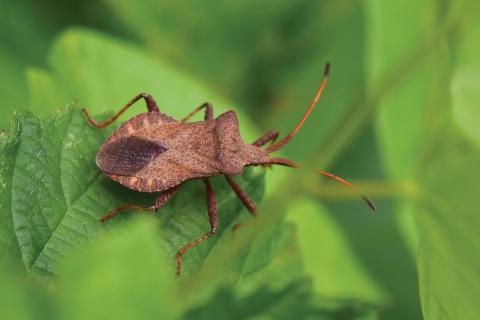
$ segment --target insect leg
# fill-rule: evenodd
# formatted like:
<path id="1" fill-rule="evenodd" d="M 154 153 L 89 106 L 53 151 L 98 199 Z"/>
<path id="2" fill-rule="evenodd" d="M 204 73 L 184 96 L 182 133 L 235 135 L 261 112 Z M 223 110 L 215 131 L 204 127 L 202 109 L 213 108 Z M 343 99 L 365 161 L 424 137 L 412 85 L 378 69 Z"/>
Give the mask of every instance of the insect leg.
<path id="1" fill-rule="evenodd" d="M 279 135 L 279 131 L 278 130 L 274 130 L 266 133 L 254 142 L 251 144 L 258 147 L 262 146 L 271 141 L 273 143 L 275 142 Z"/>
<path id="2" fill-rule="evenodd" d="M 123 211 L 130 209 L 140 210 L 145 211 L 155 211 L 155 208 L 149 207 L 143 207 L 131 204 L 126 204 L 121 206 L 120 206 L 111 210 L 105 215 L 100 218 L 101 222 L 105 222 L 109 220 Z"/>
<path id="3" fill-rule="evenodd" d="M 152 211 L 152 212 L 157 210 L 168 202 L 176 193 L 180 188 L 181 184 L 166 190 L 156 199 L 154 204 L 150 207 L 141 207 L 136 205 L 130 204 L 123 205 L 112 210 L 102 217 L 101 220 L 103 222 L 109 220 L 123 211 L 130 209 L 140 210 L 145 211 Z"/>
<path id="4" fill-rule="evenodd" d="M 86 108 L 83 108 L 82 110 L 90 124 L 98 128 L 105 128 L 113 122 L 129 108 L 135 103 L 139 100 L 143 98 L 145 101 L 147 106 L 148 112 L 159 112 L 159 109 L 155 101 L 151 95 L 145 93 L 141 93 L 136 96 L 129 102 L 118 112 L 111 118 L 101 123 L 97 123 L 89 114 Z"/>
<path id="5" fill-rule="evenodd" d="M 180 184 L 176 186 L 166 190 L 156 199 L 154 204 L 152 207 L 155 209 L 153 210 L 157 210 L 167 203 L 171 198 L 175 195 L 182 185 L 183 184 Z"/>
<path id="6" fill-rule="evenodd" d="M 248 210 L 249 211 L 251 215 L 255 217 L 257 213 L 255 204 L 254 203 L 249 196 L 233 179 L 230 175 L 225 175 L 226 178 L 231 187 L 237 196 Z M 245 226 L 245 224 L 235 224 L 231 230 L 235 233 L 238 228 Z"/>
<path id="7" fill-rule="evenodd" d="M 205 116 L 204 119 L 207 120 L 212 120 L 214 117 L 213 109 L 213 105 L 210 103 L 206 102 L 196 108 L 190 113 L 185 117 L 181 119 L 181 122 L 185 122 L 189 120 L 190 118 L 203 109 L 206 108 L 205 112 Z"/>
<path id="8" fill-rule="evenodd" d="M 182 256 L 186 251 L 190 249 L 213 236 L 216 232 L 219 221 L 217 211 L 217 206 L 215 194 L 209 178 L 203 179 L 206 187 L 207 206 L 209 219 L 211 230 L 207 233 L 201 237 L 191 242 L 180 249 L 177 253 L 177 275 L 180 275 L 181 271 L 182 263 Z"/>
<path id="9" fill-rule="evenodd" d="M 230 175 L 225 175 L 226 178 L 229 184 L 237 196 L 248 210 L 252 216 L 256 216 L 256 207 L 254 203 L 248 195 L 233 179 Z"/>

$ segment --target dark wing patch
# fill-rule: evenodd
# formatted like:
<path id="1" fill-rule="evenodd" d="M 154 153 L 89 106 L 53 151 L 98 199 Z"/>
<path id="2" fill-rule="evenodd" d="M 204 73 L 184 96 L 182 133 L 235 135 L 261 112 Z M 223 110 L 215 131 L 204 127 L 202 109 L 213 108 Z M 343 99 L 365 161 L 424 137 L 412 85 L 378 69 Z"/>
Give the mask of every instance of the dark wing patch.
<path id="1" fill-rule="evenodd" d="M 151 141 L 136 137 L 130 136 L 131 137 L 121 138 L 111 143 L 107 143 L 103 145 L 98 154 L 96 160 L 97 166 L 103 171 L 107 173 L 125 176 L 126 175 L 132 175 L 145 167 L 153 160 L 168 149 L 159 144 Z"/>

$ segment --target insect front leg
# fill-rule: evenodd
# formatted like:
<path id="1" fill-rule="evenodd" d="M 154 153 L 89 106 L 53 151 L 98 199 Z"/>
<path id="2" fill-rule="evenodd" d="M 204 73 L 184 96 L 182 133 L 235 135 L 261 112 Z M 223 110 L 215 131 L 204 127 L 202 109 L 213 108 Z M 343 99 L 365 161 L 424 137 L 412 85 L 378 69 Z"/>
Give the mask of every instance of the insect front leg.
<path id="1" fill-rule="evenodd" d="M 89 114 L 86 108 L 82 109 L 90 124 L 98 128 L 104 128 L 112 123 L 129 108 L 135 103 L 139 100 L 143 98 L 145 101 L 147 106 L 148 112 L 159 112 L 159 109 L 155 101 L 151 95 L 145 93 L 141 93 L 136 96 L 129 102 L 116 114 L 111 118 L 101 123 L 97 123 Z"/>
<path id="2" fill-rule="evenodd" d="M 187 121 L 193 116 L 200 111 L 205 108 L 205 114 L 204 119 L 207 120 L 212 120 L 214 117 L 213 105 L 211 103 L 205 102 L 205 103 L 194 109 L 194 110 L 181 120 L 181 122 L 185 122 Z"/>
<path id="3" fill-rule="evenodd" d="M 253 141 L 252 145 L 259 147 L 264 145 L 269 142 L 275 142 L 279 135 L 279 131 L 278 130 L 274 130 L 266 133 L 254 142 Z"/>
<path id="4" fill-rule="evenodd" d="M 143 207 L 131 204 L 126 204 L 118 207 L 112 210 L 102 217 L 101 220 L 103 223 L 109 220 L 120 213 L 126 210 L 132 209 L 144 211 L 149 211 L 151 212 L 156 211 L 168 202 L 176 193 L 180 188 L 181 184 L 171 188 L 165 191 L 156 199 L 154 204 L 150 207 Z"/>
<path id="5" fill-rule="evenodd" d="M 208 213 L 211 230 L 207 233 L 201 237 L 191 242 L 180 249 L 177 253 L 177 275 L 180 275 L 182 266 L 182 256 L 186 251 L 190 249 L 213 236 L 216 232 L 219 221 L 217 211 L 217 206 L 215 194 L 209 178 L 203 179 L 206 187 L 206 191 L 207 205 Z"/>

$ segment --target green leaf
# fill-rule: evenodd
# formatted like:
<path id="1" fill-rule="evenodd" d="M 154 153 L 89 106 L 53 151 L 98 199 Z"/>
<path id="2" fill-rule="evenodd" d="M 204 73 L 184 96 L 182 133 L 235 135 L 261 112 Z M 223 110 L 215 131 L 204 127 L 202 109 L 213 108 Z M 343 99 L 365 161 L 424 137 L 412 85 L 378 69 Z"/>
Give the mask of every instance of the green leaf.
<path id="1" fill-rule="evenodd" d="M 261 297 L 265 298 L 252 313 L 261 317 L 277 317 L 301 312 L 299 316 L 310 317 L 310 311 L 329 319 L 352 318 L 374 315 L 376 308 L 354 301 L 335 301 L 329 304 L 325 298 L 318 299 L 306 283 L 296 247 L 296 236 L 292 225 L 283 223 L 282 208 L 269 205 L 265 220 L 252 224 L 251 232 L 239 231 L 240 239 L 234 239 L 230 230 L 239 220 L 247 220 L 248 214 L 222 177 L 212 179 L 219 205 L 221 223 L 216 236 L 184 255 L 184 273 L 179 284 L 166 284 L 174 275 L 176 250 L 205 233 L 209 228 L 205 205 L 205 191 L 201 181 L 192 181 L 184 186 L 171 202 L 156 214 L 151 227 L 140 227 L 116 235 L 116 230 L 139 219 L 140 213 L 125 213 L 103 225 L 97 220 L 109 210 L 125 202 L 150 206 L 156 196 L 152 194 L 142 194 L 126 189 L 101 174 L 94 162 L 96 152 L 109 133 L 89 126 L 77 104 L 73 104 L 45 118 L 23 113 L 15 117 L 16 129 L 11 135 L 1 138 L 0 201 L 2 219 L 0 225 L 0 248 L 4 259 L 15 262 L 33 278 L 50 283 L 59 275 L 62 279 L 58 284 L 62 312 L 66 318 L 75 315 L 79 318 L 115 314 L 119 317 L 141 317 L 159 312 L 168 317 L 203 306 L 201 313 L 210 314 L 222 304 L 222 297 L 231 297 L 234 304 L 242 306 Z M 31 106 L 36 113 L 45 115 L 74 99 L 87 106 L 94 115 L 106 111 L 117 110 L 139 92 L 146 91 L 156 97 L 162 111 L 177 117 L 183 116 L 205 100 L 213 102 L 216 107 L 216 114 L 227 110 L 226 103 L 194 80 L 132 45 L 87 30 L 73 29 L 60 36 L 50 53 L 50 70 L 31 69 L 28 74 Z M 263 168 L 246 170 L 244 175 L 236 179 L 258 204 L 263 192 Z M 256 138 L 254 127 L 240 115 L 242 132 L 248 140 Z M 138 304 L 125 304 L 115 309 L 118 300 L 132 292 L 133 301 L 145 301 L 145 309 Z M 185 305 L 178 307 L 169 305 L 171 290 L 177 291 Z M 158 311 L 156 297 L 144 293 L 158 292 L 165 310 Z M 132 109 L 123 119 L 143 111 L 139 106 Z M 73 255 L 65 267 L 60 266 L 66 255 Z M 77 253 L 76 248 L 94 242 L 81 253 Z M 148 280 L 154 270 L 162 274 Z M 96 295 L 89 292 L 99 285 Z M 132 274 L 127 265 L 138 272 Z M 218 290 L 223 287 L 229 295 Z"/>
<path id="2" fill-rule="evenodd" d="M 273 290 L 267 287 L 261 287 L 253 293 L 245 296 L 240 297 L 231 290 L 227 288 L 221 288 L 213 298 L 207 303 L 198 307 L 194 308 L 186 313 L 183 319 L 187 320 L 194 319 L 247 319 L 251 318 L 258 319 L 363 319 L 377 319 L 377 314 L 374 307 L 360 302 L 355 302 L 351 300 L 342 300 L 328 299 L 313 296 L 311 290 L 311 285 L 307 279 L 300 279 L 279 290 Z"/>
<path id="3" fill-rule="evenodd" d="M 260 106 L 258 94 L 262 92 L 266 80 L 273 78 L 271 73 L 276 74 L 278 65 L 271 67 L 287 57 L 286 51 L 291 52 L 296 42 L 293 29 L 288 33 L 280 33 L 286 20 L 300 19 L 294 15 L 306 11 L 306 6 L 288 1 L 255 1 L 249 0 L 241 2 L 191 1 L 188 7 L 174 1 L 155 2 L 147 1 L 138 1 L 134 3 L 105 1 L 111 12 L 149 47 L 176 65 L 187 70 L 223 93 L 235 97 L 239 96 L 242 101 L 246 100 L 256 105 L 245 105 L 244 109 L 255 110 L 255 106 Z M 301 23 L 290 24 L 288 28 L 297 29 Z"/>
<path id="4" fill-rule="evenodd" d="M 476 319 L 480 311 L 476 297 L 480 296 L 480 288 L 474 284 L 480 282 L 480 245 L 478 241 L 478 231 L 480 227 L 480 220 L 478 216 L 478 210 L 480 203 L 477 190 L 480 174 L 474 170 L 480 162 L 480 150 L 472 145 L 464 138 L 452 133 L 442 138 L 444 142 L 436 147 L 428 166 L 419 177 L 422 182 L 422 191 L 421 206 L 417 218 L 420 229 L 421 241 L 418 256 L 418 263 L 420 282 L 420 290 L 425 319 Z"/>
<path id="5" fill-rule="evenodd" d="M 372 34 L 375 61 L 380 62 L 379 57 L 387 56 L 386 64 L 379 63 L 371 79 L 379 79 L 390 70 L 387 63 L 403 65 L 402 50 L 413 52 L 420 63 L 417 68 L 407 67 L 405 81 L 389 90 L 380 100 L 381 108 L 377 121 L 377 131 L 387 172 L 393 180 L 405 182 L 413 186 L 403 200 L 402 207 L 410 207 L 418 229 L 419 247 L 417 251 L 420 290 L 423 314 L 426 319 L 475 319 L 479 313 L 475 298 L 479 293 L 477 286 L 468 285 L 479 281 L 480 257 L 478 247 L 475 240 L 480 222 L 475 212 L 478 207 L 475 194 L 475 185 L 480 177 L 472 168 L 479 162 L 480 151 L 472 142 L 476 140 L 472 122 L 476 115 L 475 108 L 471 107 L 472 86 L 470 82 L 474 79 L 467 68 L 478 64 L 478 60 L 457 47 L 459 43 L 447 37 L 455 30 L 468 43 L 469 38 L 461 33 L 471 29 L 464 26 L 468 14 L 476 12 L 475 2 L 456 2 L 443 13 L 441 6 L 431 1 L 419 6 L 417 2 L 409 4 L 402 2 L 394 12 L 388 9 L 392 7 L 373 0 L 371 8 L 376 10 L 376 30 L 390 30 L 383 34 Z M 402 10 L 409 13 L 410 19 L 402 24 L 394 19 L 401 16 Z M 450 88 L 448 83 L 453 80 L 453 109 L 449 96 Z M 450 69 L 453 60 L 458 68 L 451 76 Z M 399 35 L 392 30 L 391 23 L 403 31 Z M 449 50 L 455 53 L 454 59 L 447 55 L 447 45 Z M 470 142 L 462 133 L 460 128 L 470 137 Z M 410 10 L 413 4 L 417 7 L 414 13 Z M 412 32 L 403 32 L 412 28 Z"/>
<path id="6" fill-rule="evenodd" d="M 334 152 L 324 153 L 324 149 L 338 133 L 346 122 L 358 121 L 357 113 L 364 113 L 358 102 L 365 93 L 364 61 L 365 33 L 365 21 L 363 4 L 357 1 L 329 2 L 255 1 L 249 0 L 240 2 L 192 1 L 188 8 L 174 1 L 155 2 L 138 0 L 135 4 L 108 0 L 107 4 L 114 14 L 138 36 L 148 48 L 154 50 L 174 64 L 193 73 L 221 92 L 240 102 L 242 109 L 248 112 L 264 130 L 279 129 L 284 133 L 292 129 L 301 117 L 301 113 L 310 103 L 321 80 L 324 66 L 327 61 L 332 62 L 332 72 L 329 83 L 321 104 L 297 138 L 305 143 L 292 143 L 285 147 L 286 151 L 300 160 L 321 154 L 323 163 L 330 161 Z M 338 152 L 336 145 L 331 148 Z"/>
<path id="7" fill-rule="evenodd" d="M 26 281 L 23 274 L 19 274 L 13 267 L 0 264 L 0 280 L 2 284 L 0 287 L 0 307 L 2 311 L 2 317 L 7 319 L 30 320 L 41 319 L 49 320 L 56 319 L 56 315 L 53 309 L 53 302 L 50 296 L 44 294 L 43 290 L 39 289 L 37 285 L 31 281 Z"/>
<path id="8" fill-rule="evenodd" d="M 379 110 L 376 121 L 377 136 L 387 174 L 394 180 L 403 181 L 411 176 L 415 167 L 415 163 L 422 141 L 417 136 L 422 133 L 424 123 L 422 122 L 428 104 L 424 103 L 427 99 L 431 82 L 442 70 L 434 71 L 434 63 L 425 63 L 412 71 L 413 65 L 409 64 L 406 74 L 393 90 L 385 91 L 379 103 Z M 369 24 L 369 52 L 367 53 L 369 69 L 369 82 L 371 93 L 375 94 L 382 82 L 388 81 L 388 77 L 401 77 L 394 71 L 400 66 L 419 49 L 422 40 L 429 37 L 433 30 L 431 13 L 434 6 L 431 1 L 426 1 L 413 12 L 411 9 L 415 2 L 408 3 L 404 2 L 393 4 L 375 0 L 370 0 L 368 4 Z M 411 17 L 408 21 L 400 18 L 406 15 Z M 389 30 L 389 33 L 383 33 L 378 30 Z"/>
<path id="9" fill-rule="evenodd" d="M 132 214 L 128 214 L 104 225 L 98 223 L 98 218 L 112 208 L 126 202 L 152 204 L 155 195 L 143 195 L 126 189 L 104 177 L 95 166 L 94 160 L 97 150 L 108 134 L 90 126 L 77 107 L 70 107 L 43 120 L 31 115 L 17 116 L 18 129 L 14 137 L 8 138 L 13 142 L 5 144 L 2 156 L 5 162 L 2 175 L 6 183 L 1 194 L 6 223 L 2 227 L 4 246 L 10 258 L 20 257 L 26 271 L 32 274 L 49 277 L 57 272 L 57 263 L 68 250 L 100 235 Z M 139 93 L 141 86 L 163 92 L 168 102 L 164 107 L 159 99 L 160 108 L 167 112 L 170 107 L 174 114 L 186 115 L 199 96 L 214 96 L 191 79 L 156 61 L 140 51 L 127 45 L 87 31 L 70 31 L 60 38 L 54 48 L 52 55 L 56 72 L 51 74 L 43 71 L 32 71 L 31 81 L 32 99 L 39 112 L 47 112 L 48 108 L 41 110 L 42 102 L 49 101 L 54 102 L 58 92 L 68 100 L 76 91 L 91 101 L 92 106 L 98 106 L 106 99 L 117 100 L 115 93 L 125 96 L 125 101 L 131 98 L 126 91 Z M 173 258 L 179 248 L 209 230 L 208 221 L 204 204 L 204 190 L 201 182 L 191 181 L 175 198 L 171 203 L 157 214 L 162 223 L 164 237 L 163 246 L 172 259 L 172 275 L 174 267 Z M 240 212 L 245 211 L 224 180 L 219 178 L 214 180 L 220 209 L 221 223 L 217 238 L 232 238 L 229 231 Z M 184 263 L 185 270 L 192 271 L 198 269 L 216 246 L 223 243 L 215 238 L 185 255 Z M 257 203 L 263 189 L 263 170 L 254 171 L 248 170 L 238 181 Z M 244 258 L 252 259 L 242 264 L 248 274 L 269 264 L 275 250 L 258 262 L 247 254 Z M 173 100 L 191 102 L 182 104 L 179 112 L 173 110 Z M 268 241 L 277 242 L 283 232 L 281 227 Z M 118 80 L 114 87 L 106 77 L 105 73 Z M 124 65 L 123 61 L 135 61 L 135 68 Z M 125 92 L 117 91 L 116 85 Z M 158 87 L 151 83 L 164 84 Z"/>
<path id="10" fill-rule="evenodd" d="M 2 108 L 0 112 L 0 129 L 9 129 L 11 126 L 10 118 L 14 110 L 26 110 L 27 99 L 26 86 L 21 61 L 16 57 L 2 47 L 0 50 L 0 70 L 3 70 L 0 74 L 0 97 L 2 100 Z"/>
<path id="11" fill-rule="evenodd" d="M 27 285 L 18 275 L 7 269 L 2 268 L 0 275 L 3 284 L 0 290 L 2 313 L 12 319 L 76 319 L 113 317 L 119 319 L 158 318 L 179 319 L 242 319 L 254 317 L 258 319 L 345 319 L 377 319 L 376 307 L 354 300 L 341 300 L 315 296 L 312 292 L 310 283 L 307 279 L 301 278 L 281 288 L 264 285 L 249 293 L 241 294 L 234 287 L 223 286 L 207 301 L 199 305 L 192 305 L 186 293 L 178 290 L 178 286 L 169 273 L 169 260 L 158 248 L 158 225 L 155 218 L 141 218 L 103 235 L 95 241 L 70 252 L 60 267 L 61 281 L 55 286 L 50 286 L 47 293 L 45 288 L 35 288 L 32 283 Z"/>
<path id="12" fill-rule="evenodd" d="M 480 94 L 478 90 L 479 81 L 477 76 L 480 72 L 480 64 L 478 61 L 473 63 L 463 65 L 458 67 L 452 80 L 453 108 L 453 112 L 457 123 L 471 139 L 480 145 L 480 130 L 478 124 L 478 119 L 480 119 L 480 109 L 477 104 L 480 99 Z"/>
<path id="13" fill-rule="evenodd" d="M 305 272 L 313 277 L 314 285 L 317 292 L 325 296 L 358 299 L 377 304 L 384 304 L 389 298 L 387 293 L 375 280 L 373 275 L 367 270 L 351 247 L 341 227 L 329 215 L 326 209 L 310 200 L 303 199 L 293 204 L 289 209 L 289 220 L 294 221 L 297 226 L 300 250 L 305 264 Z M 326 230 L 321 232 L 318 230 Z"/>
<path id="14" fill-rule="evenodd" d="M 264 111 L 264 124 L 280 129 L 284 133 L 289 132 L 301 118 L 303 110 L 310 104 L 321 81 L 324 67 L 327 62 L 332 63 L 328 83 L 316 108 L 294 141 L 285 147 L 285 152 L 299 161 L 314 162 L 316 166 L 326 166 L 338 155 L 339 151 L 350 144 L 351 140 L 343 141 L 340 146 L 337 139 L 350 128 L 362 121 L 361 114 L 368 110 L 360 103 L 365 95 L 365 22 L 364 4 L 357 1 L 331 2 L 319 1 L 317 2 L 305 2 L 300 15 L 295 39 L 286 40 L 283 45 L 294 44 L 284 59 L 271 68 L 280 68 L 286 64 L 285 70 L 272 78 L 276 80 L 270 89 L 272 98 L 270 102 L 271 109 Z"/>
<path id="15" fill-rule="evenodd" d="M 81 248 L 80 252 L 74 251 L 70 252 L 66 262 L 62 263 L 61 270 L 62 279 L 56 293 L 60 297 L 59 306 L 64 318 L 75 319 L 100 319 L 104 318 L 127 319 L 152 319 L 160 316 L 167 319 L 174 319 L 179 311 L 181 304 L 180 299 L 174 295 L 174 281 L 171 275 L 169 265 L 171 261 L 158 249 L 158 222 L 153 218 L 135 220 L 103 236 L 97 241 Z"/>
<path id="16" fill-rule="evenodd" d="M 78 108 L 70 107 L 44 120 L 29 115 L 21 116 L 18 120 L 21 131 L 14 140 L 14 144 L 5 145 L 3 152 L 7 166 L 1 168 L 7 175 L 2 175 L 2 179 L 11 179 L 2 191 L 2 206 L 11 211 L 3 210 L 13 221 L 13 226 L 4 221 L 5 245 L 11 257 L 19 250 L 24 264 L 27 271 L 34 274 L 56 274 L 58 260 L 72 248 L 102 234 L 108 229 L 122 221 L 128 214 L 109 223 L 101 224 L 98 218 L 112 208 L 126 202 L 151 204 L 156 195 L 140 195 L 118 185 L 101 174 L 94 162 L 96 152 L 105 138 L 105 133 L 89 125 Z M 204 205 L 198 206 L 198 201 L 204 202 L 203 185 L 194 181 L 177 195 L 170 205 L 158 212 L 165 235 L 164 244 L 171 257 L 183 245 L 209 230 L 207 215 Z M 222 222 L 218 237 L 232 226 L 236 217 L 242 209 L 241 204 L 223 181 L 215 181 Z M 216 242 L 212 240 L 199 250 L 193 250 L 185 259 L 185 270 L 198 268 Z M 253 199 L 258 200 L 262 189 L 262 174 L 247 174 L 238 182 L 243 185 L 248 180 L 250 184 L 246 187 Z M 224 236 L 231 237 L 228 231 Z M 255 186 L 256 193 L 251 190 Z M 13 239 L 18 241 L 17 247 Z"/>
<path id="17" fill-rule="evenodd" d="M 468 136 L 479 145 L 480 143 L 480 130 L 477 124 L 480 117 L 480 109 L 477 104 L 480 98 L 478 88 L 479 82 L 478 75 L 480 71 L 480 45 L 477 40 L 480 36 L 480 25 L 478 22 L 479 14 L 472 14 L 460 27 L 460 32 L 462 36 L 458 41 L 453 49 L 456 55 L 456 68 L 452 78 L 452 92 L 453 116 L 456 123 L 464 132 Z"/>
<path id="18" fill-rule="evenodd" d="M 32 93 L 30 102 L 36 112 L 47 115 L 59 107 L 75 100 L 90 110 L 94 115 L 107 111 L 117 111 L 140 92 L 150 93 L 156 100 L 161 111 L 178 118 L 185 116 L 202 103 L 209 100 L 214 106 L 216 115 L 234 108 L 239 117 L 242 133 L 247 141 L 258 138 L 254 127 L 243 113 L 194 79 L 154 56 L 129 43 L 91 31 L 83 29 L 70 29 L 62 34 L 54 43 L 49 54 L 51 70 L 43 71 L 35 68 L 29 72 L 29 88 Z M 128 111 L 119 120 L 125 120 L 145 109 L 140 103 Z"/>
<path id="19" fill-rule="evenodd" d="M 20 138 L 22 128 L 20 122 L 16 121 L 15 124 L 13 133 L 8 137 L 4 132 L 0 136 L 1 138 L 0 167 L 0 233 L 1 261 L 5 261 L 11 263 L 19 261 L 21 256 L 19 244 L 14 232 L 14 226 L 12 212 L 12 199 L 10 191 L 12 187 L 12 179 L 16 157 L 19 145 L 18 141 Z"/>
<path id="20" fill-rule="evenodd" d="M 375 141 L 372 130 L 367 131 L 357 138 L 357 142 L 350 146 L 331 170 L 343 177 L 366 177 L 374 179 L 372 183 L 352 180 L 357 187 L 374 200 L 377 206 L 377 212 L 371 212 L 355 193 L 350 196 L 350 201 L 341 201 L 329 204 L 329 213 L 332 220 L 336 222 L 341 229 L 343 235 L 349 242 L 351 249 L 359 259 L 363 267 L 367 272 L 363 275 L 368 279 L 375 280 L 376 284 L 372 289 L 381 288 L 386 297 L 382 315 L 389 319 L 418 319 L 421 315 L 414 255 L 418 242 L 414 242 L 414 247 L 408 247 L 411 243 L 403 232 L 411 230 L 407 224 L 404 228 L 401 220 L 407 212 L 402 211 L 399 215 L 397 210 L 402 208 L 393 204 L 389 197 L 402 197 L 405 193 L 403 184 L 390 183 L 380 169 L 381 163 L 378 155 L 374 152 L 364 152 L 372 147 Z M 344 186 L 339 185 L 336 189 L 337 197 L 344 190 Z M 335 256 L 335 251 L 330 254 Z"/>

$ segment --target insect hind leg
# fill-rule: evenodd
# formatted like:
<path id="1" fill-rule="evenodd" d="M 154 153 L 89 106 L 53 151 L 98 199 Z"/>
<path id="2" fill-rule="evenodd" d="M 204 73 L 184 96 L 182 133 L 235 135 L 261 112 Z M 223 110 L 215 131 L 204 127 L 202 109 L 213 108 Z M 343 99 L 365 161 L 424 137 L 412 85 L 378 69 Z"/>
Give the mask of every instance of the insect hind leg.
<path id="1" fill-rule="evenodd" d="M 132 204 L 126 204 L 118 207 L 112 210 L 105 215 L 100 218 L 101 222 L 105 222 L 122 212 L 131 209 L 145 211 L 149 211 L 151 212 L 156 211 L 168 202 L 176 193 L 180 189 L 181 185 L 178 185 L 169 189 L 168 189 L 161 194 L 155 201 L 154 205 L 150 207 L 143 207 Z"/>
<path id="2" fill-rule="evenodd" d="M 203 179 L 206 187 L 207 206 L 209 219 L 211 230 L 199 238 L 189 243 L 180 249 L 177 253 L 177 275 L 180 275 L 182 267 L 182 257 L 185 252 L 211 237 L 216 233 L 219 220 L 218 217 L 217 206 L 215 194 L 209 178 Z"/>
<path id="3" fill-rule="evenodd" d="M 152 207 L 143 207 L 131 204 L 125 204 L 113 209 L 110 211 L 105 215 L 100 218 L 101 222 L 106 222 L 120 213 L 127 210 L 132 209 L 144 211 L 155 211 L 156 209 Z"/>
<path id="4" fill-rule="evenodd" d="M 148 112 L 159 112 L 159 109 L 155 101 L 151 95 L 145 93 L 141 93 L 136 96 L 121 109 L 111 118 L 101 123 L 97 123 L 90 115 L 87 109 L 83 108 L 82 110 L 86 117 L 89 123 L 95 127 L 101 129 L 106 127 L 115 121 L 119 117 L 128 109 L 139 100 L 143 98 L 145 101 L 147 106 Z"/>

